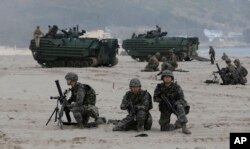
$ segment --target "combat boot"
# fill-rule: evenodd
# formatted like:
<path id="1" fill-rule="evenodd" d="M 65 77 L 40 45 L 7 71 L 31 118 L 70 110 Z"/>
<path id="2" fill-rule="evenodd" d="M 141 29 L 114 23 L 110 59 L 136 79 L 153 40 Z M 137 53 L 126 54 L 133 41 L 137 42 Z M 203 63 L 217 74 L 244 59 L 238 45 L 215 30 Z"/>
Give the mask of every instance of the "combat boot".
<path id="1" fill-rule="evenodd" d="M 144 131 L 144 127 L 142 126 L 137 126 L 137 131 L 139 132 L 143 132 Z"/>
<path id="2" fill-rule="evenodd" d="M 122 131 L 124 129 L 120 128 L 122 127 L 116 126 L 114 127 L 113 127 L 112 131 Z"/>
<path id="3" fill-rule="evenodd" d="M 185 134 L 191 134 L 191 131 L 188 130 L 186 125 L 185 123 L 182 127 L 182 132 Z"/>
<path id="4" fill-rule="evenodd" d="M 95 119 L 95 121 L 96 125 L 103 124 L 107 123 L 106 122 L 106 118 L 104 117 L 99 117 Z"/>
<path id="5" fill-rule="evenodd" d="M 178 121 L 176 121 L 174 125 L 174 128 L 177 129 L 182 128 L 182 126 L 180 122 Z"/>
<path id="6" fill-rule="evenodd" d="M 79 123 L 78 122 L 77 127 L 80 129 L 84 129 L 85 126 L 83 125 L 85 124 Z"/>

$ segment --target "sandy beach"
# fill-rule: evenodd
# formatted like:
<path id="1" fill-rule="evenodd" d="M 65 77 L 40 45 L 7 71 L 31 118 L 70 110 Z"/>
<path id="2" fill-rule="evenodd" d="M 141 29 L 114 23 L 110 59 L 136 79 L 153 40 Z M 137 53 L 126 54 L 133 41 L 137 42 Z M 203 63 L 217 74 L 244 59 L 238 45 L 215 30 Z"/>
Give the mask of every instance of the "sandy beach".
<path id="1" fill-rule="evenodd" d="M 74 126 L 65 126 L 62 131 L 53 120 L 46 126 L 45 125 L 56 105 L 56 100 L 49 99 L 50 96 L 58 96 L 58 92 L 54 81 L 59 80 L 63 90 L 68 89 L 64 77 L 67 72 L 74 72 L 78 74 L 79 78 L 79 82 L 91 85 L 95 90 L 97 94 L 97 105 L 99 108 L 100 116 L 104 116 L 108 119 L 123 119 L 126 115 L 126 111 L 122 111 L 119 107 L 123 96 L 129 88 L 129 81 L 133 78 L 139 78 L 142 83 L 142 89 L 148 90 L 152 96 L 156 85 L 161 82 L 160 77 L 156 81 L 155 76 L 158 72 L 141 72 L 140 70 L 144 68 L 146 62 L 137 62 L 127 56 L 119 56 L 119 64 L 111 68 L 104 67 L 94 68 L 43 68 L 34 61 L 32 55 L 1 55 L 0 58 L 0 127 L 0 148 L 3 149 L 41 149 L 45 148 L 52 149 L 67 149 L 71 148 L 118 149 L 126 148 L 133 149 L 139 148 L 148 149 L 154 148 L 159 149 L 163 148 L 174 149 L 229 149 L 229 132 L 250 132 L 250 119 L 249 115 L 250 111 L 250 84 L 244 85 L 239 85 L 221 86 L 217 84 L 212 84 L 208 85 L 202 82 L 208 79 L 212 79 L 212 72 L 217 70 L 216 65 L 211 65 L 210 62 L 191 61 L 179 63 L 179 68 L 190 71 L 186 73 L 182 72 L 174 72 L 175 80 L 180 84 L 184 91 L 185 97 L 191 106 L 191 110 L 188 116 L 188 127 L 192 131 L 191 135 L 182 134 L 180 129 L 169 132 L 161 132 L 158 122 L 160 114 L 156 102 L 151 112 L 153 119 L 153 125 L 151 130 L 146 132 L 149 137 L 134 137 L 137 133 L 136 131 L 120 132 L 112 132 L 113 125 L 102 125 L 97 128 L 85 129 L 79 129 Z M 243 64 L 249 71 L 250 65 L 250 57 L 239 58 Z M 222 69 L 225 65 L 223 61 L 218 58 L 216 59 Z M 175 122 L 176 118 L 173 114 L 171 122 Z M 248 75 L 248 81 L 250 81 L 250 75 Z"/>

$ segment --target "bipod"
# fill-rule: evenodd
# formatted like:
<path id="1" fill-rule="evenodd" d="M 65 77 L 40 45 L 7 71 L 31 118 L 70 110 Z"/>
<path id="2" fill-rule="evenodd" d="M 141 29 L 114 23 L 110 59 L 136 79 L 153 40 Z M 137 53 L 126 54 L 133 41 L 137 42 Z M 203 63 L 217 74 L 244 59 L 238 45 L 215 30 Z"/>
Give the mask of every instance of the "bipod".
<path id="1" fill-rule="evenodd" d="M 57 121 L 59 112 L 58 104 L 59 100 L 58 102 L 58 97 L 50 97 L 50 99 L 57 99 L 57 104 L 55 108 L 47 122 L 46 125 L 46 127 L 55 113 L 55 123 Z"/>

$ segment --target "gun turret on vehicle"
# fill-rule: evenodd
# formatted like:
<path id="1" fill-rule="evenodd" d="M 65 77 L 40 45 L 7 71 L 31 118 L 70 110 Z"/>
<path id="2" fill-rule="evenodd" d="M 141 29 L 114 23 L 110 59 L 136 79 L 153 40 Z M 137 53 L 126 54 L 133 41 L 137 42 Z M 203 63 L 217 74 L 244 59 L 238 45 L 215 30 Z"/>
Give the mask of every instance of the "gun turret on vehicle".
<path id="1" fill-rule="evenodd" d="M 96 38 L 90 38 L 86 37 L 82 38 L 80 36 L 87 32 L 83 29 L 80 33 L 78 30 L 78 27 L 74 27 L 73 30 L 60 30 L 55 24 L 49 33 L 45 36 L 40 38 L 40 43 L 39 47 L 35 47 L 35 41 L 33 38 L 30 42 L 30 46 L 29 47 L 35 60 L 43 67 L 85 67 L 108 66 L 113 66 L 117 64 L 118 60 L 116 56 L 117 54 L 117 50 L 119 47 L 117 39 L 113 38 L 100 39 Z"/>

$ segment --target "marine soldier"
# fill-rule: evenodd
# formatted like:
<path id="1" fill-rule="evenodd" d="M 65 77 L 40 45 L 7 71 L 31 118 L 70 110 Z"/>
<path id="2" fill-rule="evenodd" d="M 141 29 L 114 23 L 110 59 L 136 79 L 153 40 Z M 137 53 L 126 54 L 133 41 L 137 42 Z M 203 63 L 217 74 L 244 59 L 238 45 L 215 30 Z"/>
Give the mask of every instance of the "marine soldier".
<path id="1" fill-rule="evenodd" d="M 40 29 L 40 26 L 36 26 L 38 27 L 34 30 L 33 35 L 35 40 L 35 44 L 37 48 L 40 46 L 40 38 L 43 34 L 44 35 Z"/>
<path id="2" fill-rule="evenodd" d="M 156 53 L 154 56 L 150 57 L 150 58 L 147 65 L 146 66 L 144 70 L 141 70 L 147 72 L 159 71 L 158 66 L 159 66 L 159 62 L 157 57 L 160 57 L 157 55 L 160 55 L 160 53 Z"/>
<path id="3" fill-rule="evenodd" d="M 156 31 L 157 33 L 161 33 L 161 29 L 157 24 L 156 26 Z"/>
<path id="4" fill-rule="evenodd" d="M 222 60 L 230 59 L 229 58 L 228 56 L 224 51 L 223 54 L 221 58 L 222 58 Z"/>
<path id="5" fill-rule="evenodd" d="M 164 55 L 161 60 L 162 61 L 161 68 L 161 72 L 163 72 L 165 70 L 169 70 L 174 71 L 175 69 L 167 60 L 167 59 Z"/>
<path id="6" fill-rule="evenodd" d="M 95 106 L 96 102 L 96 95 L 94 89 L 88 85 L 77 82 L 78 80 L 78 75 L 72 72 L 70 72 L 66 74 L 65 78 L 67 82 L 67 85 L 69 85 L 72 87 L 71 90 L 71 94 L 72 94 L 68 101 L 69 104 L 67 106 L 73 113 L 74 117 L 78 124 L 79 128 L 84 128 L 88 123 L 90 117 L 94 118 L 95 120 L 95 125 L 102 124 L 106 122 L 105 118 L 100 118 L 99 115 L 98 108 Z"/>
<path id="7" fill-rule="evenodd" d="M 215 51 L 212 46 L 209 46 L 209 52 L 211 64 L 214 64 L 215 58 Z"/>
<path id="8" fill-rule="evenodd" d="M 174 71 L 178 66 L 177 59 L 176 55 L 175 55 L 173 50 L 171 50 L 173 49 L 169 50 L 169 54 L 170 54 L 168 61 L 174 68 Z"/>
<path id="9" fill-rule="evenodd" d="M 159 130 L 164 131 L 170 131 L 175 129 L 182 128 L 182 132 L 185 134 L 190 134 L 192 133 L 188 130 L 186 125 L 188 121 L 186 116 L 189 112 L 190 107 L 186 101 L 184 97 L 184 94 L 181 87 L 176 83 L 172 81 L 174 81 L 174 76 L 171 70 L 166 70 L 162 73 L 161 78 L 163 81 L 163 83 L 157 84 L 157 85 L 154 92 L 154 101 L 159 103 L 159 109 L 161 113 L 159 122 L 161 129 Z M 176 115 L 177 116 L 177 120 L 174 125 L 170 123 L 171 115 L 172 113 Z"/>
<path id="10" fill-rule="evenodd" d="M 247 78 L 246 77 L 248 73 L 247 69 L 241 65 L 240 60 L 239 59 L 235 59 L 234 62 L 236 68 L 236 72 L 238 76 L 238 80 L 239 78 L 238 82 L 241 84 L 245 85 L 247 82 Z"/>
<path id="11" fill-rule="evenodd" d="M 231 58 L 230 60 L 229 58 L 225 60 L 227 67 L 226 65 L 226 69 L 225 67 L 222 72 L 223 72 L 223 76 L 222 76 L 224 80 L 224 83 L 221 85 L 236 84 L 238 83 L 238 77 L 236 72 L 236 68 L 231 64 Z"/>
<path id="12" fill-rule="evenodd" d="M 127 92 L 124 96 L 120 107 L 122 111 L 123 110 L 127 110 L 128 111 L 128 115 L 117 124 L 113 129 L 113 131 L 119 131 L 136 130 L 140 132 L 146 130 L 150 130 L 152 125 L 152 117 L 149 111 L 149 110 L 153 108 L 152 103 L 152 99 L 150 93 L 145 90 L 141 90 L 141 84 L 139 79 L 133 78 L 130 82 L 129 87 L 130 85 L 130 91 Z"/>

